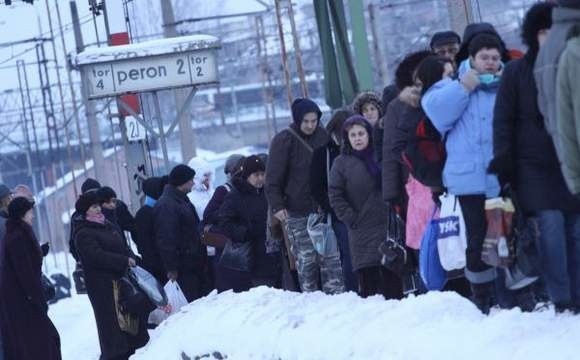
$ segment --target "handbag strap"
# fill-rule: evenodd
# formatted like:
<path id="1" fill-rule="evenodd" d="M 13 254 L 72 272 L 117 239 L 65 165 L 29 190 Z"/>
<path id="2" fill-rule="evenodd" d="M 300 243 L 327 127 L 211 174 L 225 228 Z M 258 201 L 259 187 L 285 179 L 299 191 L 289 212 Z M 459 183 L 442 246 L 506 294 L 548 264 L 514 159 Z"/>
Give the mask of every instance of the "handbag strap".
<path id="1" fill-rule="evenodd" d="M 289 126 L 288 130 L 297 140 L 303 144 L 310 153 L 314 153 L 314 149 L 301 137 L 299 135 L 295 130 L 290 127 Z"/>

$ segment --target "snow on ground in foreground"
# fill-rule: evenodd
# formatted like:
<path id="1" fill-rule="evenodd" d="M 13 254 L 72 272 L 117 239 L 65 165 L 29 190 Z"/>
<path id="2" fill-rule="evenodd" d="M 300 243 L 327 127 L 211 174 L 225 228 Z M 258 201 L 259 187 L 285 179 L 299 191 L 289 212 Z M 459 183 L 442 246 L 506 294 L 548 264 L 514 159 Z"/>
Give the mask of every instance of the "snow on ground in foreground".
<path id="1" fill-rule="evenodd" d="M 61 300 L 49 307 L 49 316 L 60 334 L 62 356 L 63 360 L 71 360 L 75 359 L 90 360 L 94 360 L 98 359 L 100 352 L 97 330 L 92 308 L 87 295 L 74 295 L 70 298 Z"/>
<path id="2" fill-rule="evenodd" d="M 321 293 L 301 294 L 263 288 L 258 288 L 243 294 L 224 293 L 219 295 L 212 294 L 189 305 L 164 323 L 152 334 L 150 343 L 130 359 L 141 360 L 181 359 L 182 352 L 192 358 L 216 352 L 226 355 L 228 359 L 366 359 L 486 359 L 579 359 L 580 317 L 568 314 L 555 316 L 553 310 L 529 314 L 514 310 L 494 311 L 490 317 L 482 316 L 469 301 L 453 293 L 432 293 L 399 301 L 386 301 L 378 297 L 362 299 L 352 293 L 328 297 Z"/>

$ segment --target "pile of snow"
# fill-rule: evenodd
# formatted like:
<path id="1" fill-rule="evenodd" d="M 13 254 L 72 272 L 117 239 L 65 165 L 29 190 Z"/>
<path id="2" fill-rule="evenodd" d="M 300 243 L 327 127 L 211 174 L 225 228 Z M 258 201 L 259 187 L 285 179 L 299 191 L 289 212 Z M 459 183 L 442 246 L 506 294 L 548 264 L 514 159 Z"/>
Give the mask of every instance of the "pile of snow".
<path id="1" fill-rule="evenodd" d="M 467 300 L 451 292 L 435 292 L 399 301 L 386 301 L 379 297 L 361 299 L 353 293 L 331 296 L 320 293 L 300 294 L 261 287 L 242 294 L 230 293 L 212 294 L 189 305 L 165 322 L 152 334 L 150 343 L 130 359 L 143 360 L 182 359 L 200 357 L 217 358 L 224 354 L 229 359 L 334 359 L 471 359 L 578 359 L 577 343 L 580 338 L 580 318 L 571 314 L 555 315 L 552 310 L 534 313 L 523 313 L 518 310 L 497 310 L 487 317 L 483 315 Z"/>

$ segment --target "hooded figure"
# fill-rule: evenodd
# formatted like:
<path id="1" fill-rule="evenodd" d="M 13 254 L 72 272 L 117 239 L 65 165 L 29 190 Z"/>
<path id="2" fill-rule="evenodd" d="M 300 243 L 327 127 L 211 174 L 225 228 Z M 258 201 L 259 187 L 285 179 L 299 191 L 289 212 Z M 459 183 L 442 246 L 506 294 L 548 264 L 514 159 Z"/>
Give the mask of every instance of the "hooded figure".
<path id="1" fill-rule="evenodd" d="M 167 175 L 162 177 L 151 177 L 143 181 L 143 190 L 146 196 L 144 204 L 137 212 L 135 216 L 135 236 L 133 239 L 137 246 L 139 253 L 142 258 L 142 266 L 154 276 L 160 283 L 164 284 L 167 280 L 163 267 L 158 249 L 155 243 L 155 236 L 153 207 L 161 195 L 165 186 L 169 180 Z"/>
<path id="2" fill-rule="evenodd" d="M 502 60 L 505 64 L 510 60 L 508 51 L 504 42 L 495 28 L 490 23 L 482 22 L 480 23 L 476 23 L 468 24 L 464 31 L 463 38 L 459 51 L 456 56 L 455 60 L 458 65 L 460 64 L 469 57 L 469 46 L 471 42 L 477 35 L 482 34 L 487 34 L 495 37 L 499 41 L 501 45 L 501 50 Z"/>
<path id="3" fill-rule="evenodd" d="M 372 128 L 366 119 L 358 114 L 348 118 L 343 127 L 343 147 L 342 154 L 336 158 L 330 173 L 329 188 L 329 194 L 330 204 L 339 219 L 347 226 L 353 270 L 357 273 L 359 294 L 364 297 L 380 294 L 389 299 L 402 298 L 402 280 L 396 275 L 381 265 L 381 256 L 378 248 L 387 235 L 387 229 L 385 222 L 389 214 L 389 209 L 386 203 L 382 200 L 380 186 L 380 168 L 373 155 L 372 146 Z"/>
<path id="4" fill-rule="evenodd" d="M 288 253 L 296 256 L 296 263 L 300 285 L 303 291 L 315 291 L 320 289 L 320 271 L 323 270 L 323 288 L 325 292 L 332 293 L 343 291 L 333 280 L 336 274 L 327 268 L 319 264 L 327 259 L 319 259 L 306 229 L 308 216 L 317 211 L 317 203 L 313 200 L 310 188 L 310 170 L 313 152 L 328 143 L 328 137 L 324 129 L 319 126 L 321 111 L 315 103 L 308 99 L 299 98 L 295 100 L 292 106 L 293 123 L 285 130 L 277 134 L 271 142 L 267 168 L 265 191 L 274 216 L 286 225 L 292 249 L 287 249 Z M 338 272 L 340 275 L 340 264 L 337 256 L 338 266 Z M 293 257 L 289 255 L 290 261 L 294 261 Z"/>

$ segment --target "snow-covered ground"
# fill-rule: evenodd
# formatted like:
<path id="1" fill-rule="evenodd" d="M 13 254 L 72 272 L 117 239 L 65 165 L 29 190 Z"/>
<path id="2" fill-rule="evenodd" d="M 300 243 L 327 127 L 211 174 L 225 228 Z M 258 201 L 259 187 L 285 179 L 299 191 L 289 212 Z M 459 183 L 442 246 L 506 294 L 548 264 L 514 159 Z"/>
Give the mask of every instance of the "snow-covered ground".
<path id="1" fill-rule="evenodd" d="M 460 359 L 478 360 L 505 359 L 516 360 L 579 359 L 580 317 L 569 314 L 555 315 L 553 309 L 532 313 L 523 313 L 518 310 L 492 310 L 490 317 L 482 316 L 468 300 L 450 292 L 435 292 L 398 301 L 386 301 L 379 297 L 361 299 L 353 293 L 331 296 L 320 293 L 300 294 L 261 287 L 242 294 L 225 293 L 219 294 L 214 293 L 187 306 L 151 333 L 151 342 L 131 358 L 138 360 L 186 359 L 219 353 L 231 360 L 262 359 L 304 360 L 377 359 L 449 360 Z M 94 316 L 87 295 L 74 295 L 50 306 L 49 315 L 61 335 L 63 360 L 97 360 L 100 352 Z M 63 254 L 58 254 L 55 262 L 49 260 L 45 269 L 47 273 L 59 272 L 64 267 Z"/>
<path id="2" fill-rule="evenodd" d="M 263 288 L 258 288 L 243 294 L 226 293 L 218 295 L 214 294 L 194 302 L 164 323 L 152 336 L 150 343 L 131 358 L 140 360 L 187 359 L 218 352 L 230 359 L 333 359 L 471 359 L 526 359 L 578 359 L 580 355 L 577 343 L 580 338 L 580 318 L 569 314 L 555 315 L 552 310 L 524 315 L 518 310 L 493 312 L 489 317 L 484 316 L 467 300 L 453 293 L 432 293 L 399 301 L 385 301 L 379 297 L 361 299 L 353 293 L 331 296 L 319 293 L 301 294 Z"/>

